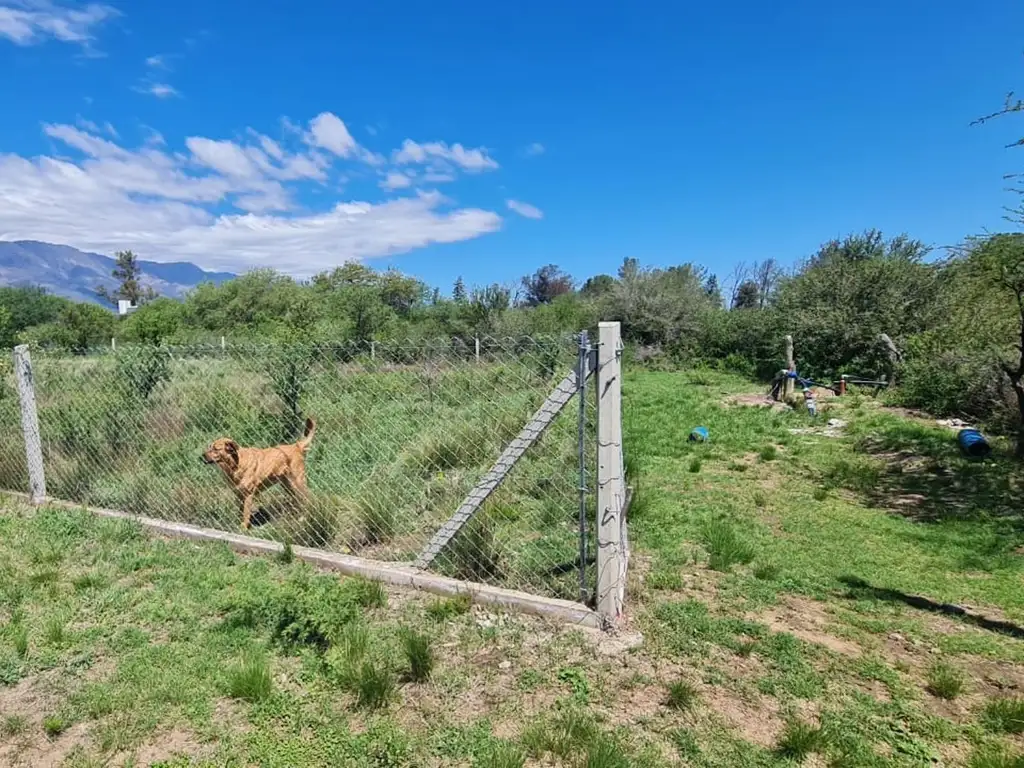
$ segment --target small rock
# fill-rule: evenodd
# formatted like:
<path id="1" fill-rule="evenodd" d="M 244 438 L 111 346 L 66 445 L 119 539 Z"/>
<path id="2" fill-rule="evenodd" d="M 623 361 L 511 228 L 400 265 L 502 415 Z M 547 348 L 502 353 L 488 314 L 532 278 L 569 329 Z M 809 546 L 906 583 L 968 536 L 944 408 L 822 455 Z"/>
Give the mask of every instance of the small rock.
<path id="1" fill-rule="evenodd" d="M 499 663 L 498 668 L 501 670 L 507 670 L 512 667 L 512 663 L 506 660 Z"/>

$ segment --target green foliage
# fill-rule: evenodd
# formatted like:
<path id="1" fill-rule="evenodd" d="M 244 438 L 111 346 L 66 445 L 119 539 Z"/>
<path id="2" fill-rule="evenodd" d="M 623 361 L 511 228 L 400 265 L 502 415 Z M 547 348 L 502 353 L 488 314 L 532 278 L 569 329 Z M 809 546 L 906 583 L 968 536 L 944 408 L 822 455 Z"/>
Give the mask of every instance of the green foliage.
<path id="1" fill-rule="evenodd" d="M 435 662 L 435 656 L 428 636 L 409 629 L 404 629 L 401 633 L 401 643 L 406 662 L 406 675 L 410 681 L 419 683 L 426 682 L 432 674 Z"/>
<path id="2" fill-rule="evenodd" d="M 273 683 L 270 667 L 266 658 L 261 655 L 251 654 L 238 664 L 229 670 L 227 676 L 227 692 L 230 697 L 251 702 L 261 701 L 269 697 L 273 689 Z"/>
<path id="3" fill-rule="evenodd" d="M 379 604 L 380 594 L 375 587 L 354 579 L 340 580 L 336 577 L 324 574 L 313 574 L 305 568 L 292 573 L 288 579 L 271 590 L 264 589 L 254 590 L 245 589 L 245 585 L 227 601 L 224 607 L 229 623 L 267 631 L 274 640 L 286 645 L 300 646 L 307 645 L 324 651 L 337 638 L 345 626 L 361 617 L 362 608 Z"/>
<path id="4" fill-rule="evenodd" d="M 812 753 L 817 751 L 823 747 L 824 743 L 823 733 L 820 728 L 808 724 L 800 720 L 794 719 L 787 723 L 776 745 L 776 750 L 779 755 L 796 761 L 801 762 Z"/>
<path id="5" fill-rule="evenodd" d="M 382 664 L 371 661 L 364 661 L 360 667 L 354 681 L 354 690 L 356 707 L 361 709 L 376 710 L 387 706 L 396 693 L 396 687 L 394 677 L 391 671 Z"/>
<path id="6" fill-rule="evenodd" d="M 426 608 L 427 615 L 438 621 L 444 621 L 468 613 L 472 605 L 471 599 L 468 594 L 463 594 L 452 598 L 446 599 L 437 599 L 429 603 Z"/>
<path id="7" fill-rule="evenodd" d="M 686 681 L 679 680 L 672 683 L 668 686 L 666 700 L 666 705 L 670 708 L 679 711 L 686 711 L 691 709 L 697 701 L 698 697 L 697 689 L 691 684 Z"/>
<path id="8" fill-rule="evenodd" d="M 963 692 L 966 682 L 963 672 L 955 667 L 943 662 L 937 662 L 929 668 L 927 676 L 927 691 L 937 697 L 948 700 L 955 699 Z"/>
<path id="9" fill-rule="evenodd" d="M 991 731 L 1012 734 L 1019 734 L 1024 733 L 1024 698 L 1000 698 L 988 702 L 983 710 L 981 718 L 982 724 Z"/>
<path id="10" fill-rule="evenodd" d="M 118 351 L 116 357 L 116 377 L 123 391 L 141 400 L 147 400 L 160 384 L 168 380 L 170 376 L 170 364 L 168 350 L 163 348 L 150 345 L 136 345 Z"/>
<path id="11" fill-rule="evenodd" d="M 714 570 L 727 571 L 735 564 L 748 564 L 754 559 L 755 551 L 752 545 L 736 533 L 735 529 L 732 524 L 723 519 L 717 519 L 707 523 L 704 527 L 703 534 L 703 543 L 709 554 L 709 566 Z"/>
<path id="12" fill-rule="evenodd" d="M 57 737 L 67 729 L 68 723 L 61 717 L 57 715 L 49 715 L 43 718 L 43 728 L 44 732 L 48 737 L 53 738 Z"/>

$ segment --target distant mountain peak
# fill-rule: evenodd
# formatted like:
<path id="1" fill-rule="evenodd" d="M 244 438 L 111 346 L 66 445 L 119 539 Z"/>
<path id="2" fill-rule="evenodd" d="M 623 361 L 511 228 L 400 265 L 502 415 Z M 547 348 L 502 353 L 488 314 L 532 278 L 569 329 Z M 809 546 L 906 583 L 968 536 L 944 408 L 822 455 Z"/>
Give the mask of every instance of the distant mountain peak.
<path id="1" fill-rule="evenodd" d="M 99 297 L 97 291 L 102 287 L 115 290 L 117 283 L 111 274 L 116 261 L 111 257 L 82 251 L 70 246 L 28 240 L 18 241 L 0 241 L 0 286 L 41 286 L 53 294 L 79 301 L 87 301 L 107 305 Z M 234 277 L 231 273 L 205 271 L 190 262 L 159 263 L 140 259 L 139 264 L 142 271 L 144 284 L 151 286 L 159 295 L 180 299 L 191 289 L 203 282 L 221 283 Z"/>

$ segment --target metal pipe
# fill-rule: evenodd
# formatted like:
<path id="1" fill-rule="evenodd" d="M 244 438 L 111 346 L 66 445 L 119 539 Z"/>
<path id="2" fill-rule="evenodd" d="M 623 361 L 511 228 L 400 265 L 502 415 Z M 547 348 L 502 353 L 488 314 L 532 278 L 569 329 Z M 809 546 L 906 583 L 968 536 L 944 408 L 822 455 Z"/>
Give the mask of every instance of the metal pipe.
<path id="1" fill-rule="evenodd" d="M 579 511 L 579 579 L 580 601 L 586 604 L 588 597 L 586 585 L 587 529 L 587 503 L 586 450 L 586 383 L 590 351 L 588 333 L 585 329 L 579 336 L 577 379 L 578 413 L 578 445 Z"/>

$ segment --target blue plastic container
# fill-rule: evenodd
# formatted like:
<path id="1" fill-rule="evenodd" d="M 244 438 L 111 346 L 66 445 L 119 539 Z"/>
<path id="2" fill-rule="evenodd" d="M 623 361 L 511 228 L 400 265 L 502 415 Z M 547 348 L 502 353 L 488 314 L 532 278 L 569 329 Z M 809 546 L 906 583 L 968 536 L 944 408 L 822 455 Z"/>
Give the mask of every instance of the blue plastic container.
<path id="1" fill-rule="evenodd" d="M 966 455 L 975 458 L 983 458 L 988 456 L 991 452 L 991 448 L 983 434 L 979 431 L 974 429 L 961 429 L 957 435 L 957 441 L 962 452 Z"/>
<path id="2" fill-rule="evenodd" d="M 709 433 L 707 427 L 696 427 L 691 432 L 688 438 L 690 442 L 707 442 L 709 439 Z"/>

